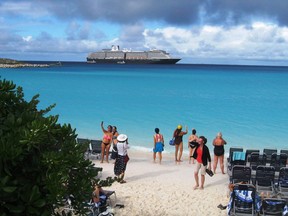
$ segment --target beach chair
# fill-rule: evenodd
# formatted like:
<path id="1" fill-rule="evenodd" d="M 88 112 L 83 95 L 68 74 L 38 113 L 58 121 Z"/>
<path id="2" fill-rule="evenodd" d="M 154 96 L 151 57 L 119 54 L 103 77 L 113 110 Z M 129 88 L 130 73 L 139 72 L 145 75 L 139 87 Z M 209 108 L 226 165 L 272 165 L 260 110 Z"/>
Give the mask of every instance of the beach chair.
<path id="1" fill-rule="evenodd" d="M 285 199 L 271 198 L 265 198 L 262 200 L 261 207 L 261 211 L 260 215 L 265 215 L 278 216 L 282 216 L 285 210 L 284 209 L 287 204 L 286 200 Z"/>
<path id="2" fill-rule="evenodd" d="M 279 172 L 278 183 L 278 190 L 280 193 L 281 197 L 287 200 L 288 198 L 288 167 L 282 167 Z"/>
<path id="3" fill-rule="evenodd" d="M 282 153 L 285 153 L 288 157 L 288 149 L 281 149 L 280 151 L 280 155 Z M 287 158 L 286 164 L 288 164 L 288 160 Z"/>
<path id="4" fill-rule="evenodd" d="M 232 171 L 234 166 L 238 165 L 245 166 L 246 164 L 245 157 L 245 153 L 243 152 L 239 152 L 235 151 L 234 150 L 233 155 L 230 161 L 230 162 L 227 167 L 227 172 L 230 177 L 232 176 Z"/>
<path id="5" fill-rule="evenodd" d="M 84 153 L 84 157 L 88 159 L 89 158 L 91 153 L 90 148 L 90 140 L 85 138 L 77 138 L 76 140 L 78 144 L 84 145 L 88 145 Z"/>
<path id="6" fill-rule="evenodd" d="M 271 161 L 271 157 L 273 153 L 277 153 L 277 149 L 268 149 L 264 148 L 263 153 L 265 153 L 267 157 L 266 160 L 267 163 L 270 163 Z"/>
<path id="7" fill-rule="evenodd" d="M 279 172 L 282 167 L 286 167 L 287 158 L 287 154 L 286 153 L 282 153 L 278 154 L 277 153 L 273 153 L 271 157 L 270 166 L 274 166 L 276 171 Z"/>
<path id="8" fill-rule="evenodd" d="M 288 149 L 282 149 L 281 148 L 280 153 L 286 153 L 288 156 Z"/>
<path id="9" fill-rule="evenodd" d="M 254 153 L 259 153 L 260 155 L 260 150 L 258 149 L 248 149 L 247 148 L 245 157 L 246 163 L 250 162 L 250 159 L 251 153 L 256 152 Z"/>
<path id="10" fill-rule="evenodd" d="M 231 147 L 229 150 L 229 156 L 227 158 L 227 162 L 230 163 L 230 161 L 233 157 L 233 152 L 243 152 L 243 148 L 239 147 Z"/>
<path id="11" fill-rule="evenodd" d="M 271 155 L 270 166 L 273 166 L 275 169 L 275 171 L 280 170 L 279 165 L 279 160 L 277 156 L 278 156 L 277 153 L 274 153 Z"/>
<path id="12" fill-rule="evenodd" d="M 261 165 L 256 168 L 256 176 L 255 181 L 256 191 L 259 193 L 263 192 L 267 192 L 272 194 L 275 193 L 275 189 L 274 185 L 275 181 L 275 168 L 271 166 L 261 166 Z"/>
<path id="13" fill-rule="evenodd" d="M 230 201 L 228 205 L 228 215 L 255 215 L 256 213 L 255 206 L 255 199 L 256 193 L 255 188 L 253 185 L 249 184 L 235 184 L 233 190 L 231 194 Z"/>
<path id="14" fill-rule="evenodd" d="M 279 156 L 280 164 L 280 170 L 282 167 L 286 167 L 287 162 L 288 158 L 288 154 L 286 153 L 280 153 L 280 158 Z"/>
<path id="15" fill-rule="evenodd" d="M 114 216 L 113 209 L 107 204 L 107 200 L 101 200 L 101 202 L 97 203 L 97 204 L 93 202 L 92 198 L 87 204 L 88 204 L 88 209 L 89 213 L 86 215 L 93 216 Z"/>
<path id="16" fill-rule="evenodd" d="M 236 184 L 234 183 L 246 182 L 248 184 L 252 183 L 251 182 L 251 168 L 247 166 L 240 165 L 236 165 L 234 166 L 233 166 L 231 179 L 231 183 Z"/>
<path id="17" fill-rule="evenodd" d="M 99 159 L 101 154 L 102 149 L 101 148 L 102 140 L 93 140 L 92 138 L 91 143 L 91 153 L 94 157 L 95 155 L 97 159 Z"/>
<path id="18" fill-rule="evenodd" d="M 103 190 L 103 191 L 107 197 L 107 199 L 109 203 L 110 206 L 112 206 L 112 203 L 111 197 L 114 193 L 114 202 L 113 203 L 116 204 L 117 202 L 117 200 L 116 191 L 112 190 Z"/>
<path id="19" fill-rule="evenodd" d="M 250 166 L 252 170 L 256 170 L 257 166 L 261 165 L 264 166 L 266 165 L 266 161 L 267 157 L 265 153 L 264 152 L 261 156 L 260 153 L 256 152 L 252 152 L 250 155 L 250 161 L 249 166 Z"/>

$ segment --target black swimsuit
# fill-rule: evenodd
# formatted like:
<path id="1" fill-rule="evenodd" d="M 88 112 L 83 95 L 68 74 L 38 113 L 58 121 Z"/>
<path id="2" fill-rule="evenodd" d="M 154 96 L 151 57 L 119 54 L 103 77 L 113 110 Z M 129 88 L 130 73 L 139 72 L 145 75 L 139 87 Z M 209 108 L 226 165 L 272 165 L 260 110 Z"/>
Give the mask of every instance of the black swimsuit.
<path id="1" fill-rule="evenodd" d="M 194 141 L 190 142 L 189 143 L 190 147 L 193 149 L 199 145 L 198 142 Z"/>
<path id="2" fill-rule="evenodd" d="M 179 145 L 182 141 L 183 143 L 183 138 L 182 140 L 183 136 L 184 135 L 176 135 L 175 137 L 174 144 L 177 145 Z"/>
<path id="3" fill-rule="evenodd" d="M 215 144 L 214 149 L 214 154 L 217 156 L 222 156 L 224 153 L 224 146 L 222 145 L 220 146 L 216 146 Z"/>

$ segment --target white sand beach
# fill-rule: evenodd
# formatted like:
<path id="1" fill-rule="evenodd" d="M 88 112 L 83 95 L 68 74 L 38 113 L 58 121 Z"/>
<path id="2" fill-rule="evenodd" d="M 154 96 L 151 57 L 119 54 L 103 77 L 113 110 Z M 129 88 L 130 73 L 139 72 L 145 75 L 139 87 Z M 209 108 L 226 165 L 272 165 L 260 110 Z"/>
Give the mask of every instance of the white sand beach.
<path id="1" fill-rule="evenodd" d="M 222 175 L 219 166 L 213 178 L 206 174 L 205 186 L 204 190 L 193 190 L 193 186 L 195 185 L 194 174 L 195 165 L 188 162 L 188 156 L 184 154 L 183 162 L 175 164 L 173 155 L 169 154 L 163 154 L 162 164 L 157 163 L 153 163 L 152 157 L 152 153 L 148 153 L 138 152 L 130 150 L 129 153 L 130 160 L 127 166 L 125 179 L 128 183 L 122 184 L 116 182 L 110 187 L 103 189 L 115 190 L 117 197 L 117 203 L 124 204 L 124 208 L 114 208 L 115 215 L 144 216 L 157 215 L 161 216 L 166 215 L 172 216 L 181 215 L 199 215 L 203 216 L 207 215 L 227 215 L 226 210 L 221 210 L 217 207 L 220 203 L 224 205 L 228 204 L 228 174 Z M 112 160 L 108 163 L 100 164 L 100 160 L 94 160 L 95 166 L 99 166 L 103 167 L 103 171 L 101 179 L 110 176 L 114 177 L 113 169 L 114 165 Z M 115 197 L 112 196 L 112 205 L 115 206 Z"/>

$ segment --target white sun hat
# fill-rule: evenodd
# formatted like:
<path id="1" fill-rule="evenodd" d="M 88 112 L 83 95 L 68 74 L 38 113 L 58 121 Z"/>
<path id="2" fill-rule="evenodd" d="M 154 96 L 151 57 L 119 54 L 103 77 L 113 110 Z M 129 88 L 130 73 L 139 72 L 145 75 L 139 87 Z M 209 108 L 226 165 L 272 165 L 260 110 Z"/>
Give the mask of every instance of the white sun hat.
<path id="1" fill-rule="evenodd" d="M 126 141 L 128 137 L 126 137 L 128 136 L 124 134 L 119 134 L 121 135 L 118 135 L 117 139 L 119 142 L 123 142 Z"/>

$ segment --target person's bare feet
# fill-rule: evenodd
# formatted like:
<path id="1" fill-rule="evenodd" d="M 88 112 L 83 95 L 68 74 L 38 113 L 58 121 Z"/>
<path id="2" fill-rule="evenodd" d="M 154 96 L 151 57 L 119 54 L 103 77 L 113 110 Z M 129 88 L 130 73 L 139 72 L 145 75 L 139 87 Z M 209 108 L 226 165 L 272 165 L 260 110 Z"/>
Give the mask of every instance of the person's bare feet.
<path id="1" fill-rule="evenodd" d="M 199 188 L 199 185 L 196 185 L 192 188 L 195 190 Z"/>

